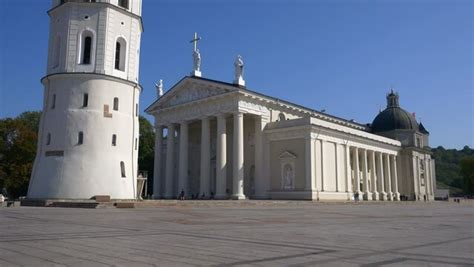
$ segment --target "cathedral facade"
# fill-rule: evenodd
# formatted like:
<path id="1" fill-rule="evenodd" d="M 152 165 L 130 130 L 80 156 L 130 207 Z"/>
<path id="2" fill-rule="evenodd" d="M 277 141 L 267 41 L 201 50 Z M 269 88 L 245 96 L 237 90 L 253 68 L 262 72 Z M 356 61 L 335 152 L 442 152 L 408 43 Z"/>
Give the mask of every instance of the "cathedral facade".
<path id="1" fill-rule="evenodd" d="M 391 92 L 387 95 L 387 108 L 376 116 L 372 124 L 360 124 L 310 109 L 248 89 L 244 85 L 241 71 L 236 70 L 236 79 L 232 84 L 200 77 L 200 66 L 195 64 L 195 71 L 185 77 L 147 108 L 146 112 L 154 116 L 156 131 L 155 150 L 154 198 L 174 198 L 182 194 L 187 198 L 246 199 L 352 200 L 433 200 L 435 184 L 435 162 L 430 156 L 427 131 L 412 115 L 400 107 L 398 94 Z"/>

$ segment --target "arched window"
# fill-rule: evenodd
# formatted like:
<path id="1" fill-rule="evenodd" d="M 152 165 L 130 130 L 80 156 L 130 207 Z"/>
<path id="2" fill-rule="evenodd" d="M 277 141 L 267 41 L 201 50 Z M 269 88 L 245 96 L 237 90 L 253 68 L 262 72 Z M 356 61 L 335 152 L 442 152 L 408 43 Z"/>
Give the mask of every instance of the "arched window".
<path id="1" fill-rule="evenodd" d="M 116 42 L 115 55 L 115 69 L 118 70 L 124 71 L 125 69 L 125 63 L 126 45 L 126 41 L 121 37 L 119 38 L 118 38 Z"/>
<path id="2" fill-rule="evenodd" d="M 55 107 L 56 98 L 56 94 L 53 94 L 52 99 L 51 109 L 54 109 Z"/>
<path id="3" fill-rule="evenodd" d="M 119 6 L 124 8 L 127 9 L 129 8 L 129 1 L 127 0 L 119 0 Z"/>
<path id="4" fill-rule="evenodd" d="M 118 97 L 115 97 L 113 103 L 113 110 L 118 111 L 119 107 L 119 101 Z"/>
<path id="5" fill-rule="evenodd" d="M 55 68 L 59 66 L 60 55 L 61 43 L 61 39 L 59 35 L 55 38 L 54 45 L 52 53 L 53 57 L 52 60 L 52 67 Z"/>
<path id="6" fill-rule="evenodd" d="M 81 130 L 78 134 L 78 143 L 76 144 L 81 145 L 83 144 L 83 133 Z"/>
<path id="7" fill-rule="evenodd" d="M 46 145 L 50 145 L 51 141 L 51 135 L 49 132 L 47 135 Z"/>
<path id="8" fill-rule="evenodd" d="M 120 58 L 121 46 L 120 42 L 116 42 L 115 59 L 115 69 L 120 69 Z"/>
<path id="9" fill-rule="evenodd" d="M 83 107 L 87 107 L 88 105 L 88 95 L 86 92 L 83 96 Z"/>
<path id="10" fill-rule="evenodd" d="M 89 64 L 91 63 L 91 59 L 92 41 L 92 37 L 90 36 L 85 36 L 83 44 L 84 48 L 83 46 L 82 63 L 83 64 Z"/>
<path id="11" fill-rule="evenodd" d="M 117 138 L 116 134 L 113 134 L 112 137 L 112 146 L 116 146 Z"/>
<path id="12" fill-rule="evenodd" d="M 121 177 L 124 178 L 126 177 L 125 166 L 124 162 L 122 160 L 120 163 L 121 173 Z"/>
<path id="13" fill-rule="evenodd" d="M 283 114 L 285 113 L 279 113 L 279 115 L 278 116 L 280 121 L 285 121 L 286 119 L 285 115 Z"/>

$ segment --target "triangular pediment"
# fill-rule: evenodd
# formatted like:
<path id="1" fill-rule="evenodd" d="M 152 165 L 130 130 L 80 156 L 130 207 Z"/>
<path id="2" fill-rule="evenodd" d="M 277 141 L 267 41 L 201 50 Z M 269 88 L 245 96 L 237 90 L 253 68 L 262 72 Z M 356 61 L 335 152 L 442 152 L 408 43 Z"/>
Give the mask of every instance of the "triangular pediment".
<path id="1" fill-rule="evenodd" d="M 296 159 L 297 157 L 296 155 L 288 151 L 285 151 L 279 155 L 279 159 Z"/>
<path id="2" fill-rule="evenodd" d="M 232 86 L 224 83 L 221 83 L 206 79 L 193 77 L 185 77 L 175 85 L 146 110 L 148 112 L 152 112 L 157 109 L 167 108 L 180 105 L 191 102 L 200 100 L 233 91 L 238 90 Z"/>

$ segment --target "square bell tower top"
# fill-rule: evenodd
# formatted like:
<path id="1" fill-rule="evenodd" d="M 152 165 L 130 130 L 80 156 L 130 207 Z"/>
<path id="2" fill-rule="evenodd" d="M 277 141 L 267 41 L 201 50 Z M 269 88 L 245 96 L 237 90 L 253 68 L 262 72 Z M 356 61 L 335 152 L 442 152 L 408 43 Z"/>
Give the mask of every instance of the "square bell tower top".
<path id="1" fill-rule="evenodd" d="M 52 8 L 54 8 L 60 5 L 65 4 L 69 2 L 80 3 L 99 3 L 110 4 L 126 10 L 136 15 L 141 16 L 142 6 L 142 0 L 52 0 Z"/>

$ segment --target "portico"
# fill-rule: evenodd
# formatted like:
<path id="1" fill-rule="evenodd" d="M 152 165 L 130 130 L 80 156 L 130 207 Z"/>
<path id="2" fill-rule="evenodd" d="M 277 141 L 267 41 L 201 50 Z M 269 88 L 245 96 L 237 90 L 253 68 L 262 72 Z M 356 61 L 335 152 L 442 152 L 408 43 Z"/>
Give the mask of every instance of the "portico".
<path id="1" fill-rule="evenodd" d="M 237 111 L 206 116 L 196 119 L 190 118 L 186 120 L 182 120 L 178 123 L 168 123 L 156 127 L 158 148 L 166 151 L 156 152 L 155 166 L 157 170 L 165 165 L 164 180 L 160 172 L 157 177 L 155 187 L 156 197 L 175 198 L 183 191 L 188 199 L 193 196 L 206 199 L 210 198 L 223 199 L 243 199 L 256 196 L 256 187 L 255 181 L 264 174 L 261 164 L 257 169 L 256 164 L 262 162 L 262 149 L 256 149 L 262 145 L 262 128 L 257 126 L 262 125 L 262 117 L 254 114 Z M 253 138 L 254 144 L 247 144 L 243 134 L 249 138 Z M 244 165 L 244 158 L 247 154 L 247 160 Z M 174 152 L 178 150 L 178 156 Z"/>

